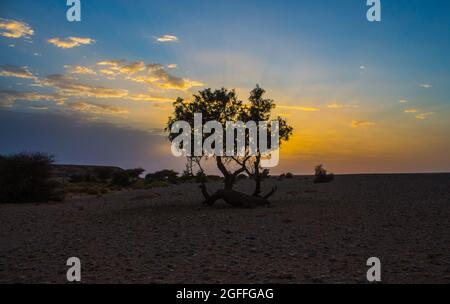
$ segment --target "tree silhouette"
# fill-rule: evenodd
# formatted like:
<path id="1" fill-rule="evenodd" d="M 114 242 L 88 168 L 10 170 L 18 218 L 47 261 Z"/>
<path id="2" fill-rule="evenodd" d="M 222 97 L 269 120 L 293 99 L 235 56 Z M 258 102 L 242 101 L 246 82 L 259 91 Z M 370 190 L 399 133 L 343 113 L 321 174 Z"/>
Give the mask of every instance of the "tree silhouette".
<path id="1" fill-rule="evenodd" d="M 176 121 L 185 121 L 189 123 L 192 135 L 194 132 L 194 113 L 202 113 L 202 124 L 213 120 L 219 122 L 223 130 L 226 131 L 226 122 L 236 122 L 240 121 L 244 123 L 251 121 L 257 122 L 269 120 L 275 105 L 273 100 L 263 98 L 265 91 L 257 85 L 255 89 L 251 91 L 248 104 L 239 100 L 234 89 L 230 90 L 223 88 L 216 90 L 206 89 L 193 95 L 193 99 L 189 102 L 179 97 L 174 103 L 174 113 L 169 117 L 166 129 L 170 141 L 176 138 L 179 134 L 169 132 Z M 256 155 L 250 155 L 249 146 L 250 140 L 258 140 L 249 137 L 248 131 L 245 136 L 246 141 L 245 146 L 245 152 L 243 156 L 223 156 L 217 155 L 209 156 L 205 155 L 188 157 L 188 163 L 195 163 L 199 168 L 202 173 L 204 171 L 201 164 L 202 160 L 212 157 L 217 167 L 224 177 L 224 192 L 217 193 L 211 196 L 207 195 L 206 185 L 202 182 L 202 192 L 206 200 L 210 202 L 218 198 L 224 198 L 224 195 L 231 199 L 225 200 L 233 205 L 232 195 L 229 195 L 232 191 L 237 178 L 241 174 L 245 172 L 255 180 L 255 189 L 253 196 L 260 196 L 261 170 L 261 161 L 262 153 L 257 145 Z M 287 141 L 293 130 L 281 117 L 278 117 L 280 135 L 279 137 L 280 141 Z M 191 155 L 195 143 L 194 136 L 191 136 Z M 203 133 L 201 145 L 210 134 Z M 248 204 L 252 205 L 265 202 L 256 200 Z M 270 124 L 267 131 L 268 138 L 270 138 Z M 226 138 L 224 135 L 223 140 L 224 147 L 226 145 Z M 243 195 L 239 195 L 239 199 L 242 199 Z"/>

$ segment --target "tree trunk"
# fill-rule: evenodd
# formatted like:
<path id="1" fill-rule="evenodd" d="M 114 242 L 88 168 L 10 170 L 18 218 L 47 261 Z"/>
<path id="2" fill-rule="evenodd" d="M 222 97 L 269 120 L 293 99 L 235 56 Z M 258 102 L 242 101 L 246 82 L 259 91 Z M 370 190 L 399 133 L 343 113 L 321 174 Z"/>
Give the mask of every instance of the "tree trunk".
<path id="1" fill-rule="evenodd" d="M 255 189 L 253 193 L 253 196 L 259 196 L 261 192 L 261 177 L 259 168 L 260 166 L 260 162 L 261 154 L 260 156 L 259 152 L 254 163 L 254 167 L 255 173 L 254 172 L 255 185 Z"/>
<path id="2" fill-rule="evenodd" d="M 268 200 L 269 197 L 276 192 L 276 187 L 271 190 L 266 196 L 262 197 L 256 196 L 252 196 L 239 192 L 231 190 L 219 190 L 212 195 L 209 195 L 206 188 L 206 186 L 203 182 L 200 186 L 202 193 L 205 198 L 204 204 L 211 206 L 219 199 L 223 199 L 227 203 L 234 207 L 245 208 L 254 208 L 258 206 L 266 206 L 271 204 Z"/>

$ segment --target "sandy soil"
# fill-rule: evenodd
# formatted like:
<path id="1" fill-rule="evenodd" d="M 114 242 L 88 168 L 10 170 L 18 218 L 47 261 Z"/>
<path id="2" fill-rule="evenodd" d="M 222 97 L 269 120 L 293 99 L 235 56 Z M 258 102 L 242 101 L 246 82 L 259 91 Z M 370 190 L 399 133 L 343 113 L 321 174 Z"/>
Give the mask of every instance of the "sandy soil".
<path id="1" fill-rule="evenodd" d="M 367 269 L 366 260 L 373 256 L 379 257 L 382 264 L 382 281 L 388 283 L 412 282 L 417 283 L 450 283 L 450 174 L 431 174 L 427 175 L 360 175 L 338 176 L 333 183 L 314 185 L 310 177 L 297 177 L 291 180 L 278 181 L 273 178 L 263 184 L 266 192 L 275 182 L 280 190 L 271 199 L 272 207 L 247 210 L 233 209 L 221 201 L 211 208 L 200 206 L 201 197 L 198 189 L 191 184 L 186 184 L 143 191 L 125 191 L 97 197 L 71 197 L 65 203 L 50 204 L 0 205 L 0 282 L 55 282 L 62 283 L 66 281 L 66 260 L 72 256 L 80 257 L 82 265 L 82 283 L 116 283 L 127 282 L 150 283 L 318 283 L 339 282 L 364 283 Z M 237 188 L 249 192 L 252 186 L 251 181 L 240 181 Z M 211 189 L 220 184 L 209 184 Z"/>

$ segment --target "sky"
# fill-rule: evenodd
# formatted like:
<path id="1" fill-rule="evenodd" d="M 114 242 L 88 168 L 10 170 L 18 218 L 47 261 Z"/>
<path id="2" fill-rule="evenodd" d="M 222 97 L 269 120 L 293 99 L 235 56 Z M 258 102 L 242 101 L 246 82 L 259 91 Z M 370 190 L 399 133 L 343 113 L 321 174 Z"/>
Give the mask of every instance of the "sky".
<path id="1" fill-rule="evenodd" d="M 188 99 L 197 91 L 207 88 L 235 88 L 241 100 L 246 100 L 257 83 L 266 90 L 266 96 L 275 100 L 277 107 L 273 114 L 283 116 L 295 129 L 290 141 L 282 145 L 279 166 L 272 169 L 272 173 L 291 172 L 308 175 L 318 163 L 337 173 L 450 172 L 450 60 L 450 2 L 446 0 L 381 0 L 381 22 L 368 22 L 366 0 L 228 1 L 157 1 L 81 0 L 81 22 L 67 22 L 65 0 L 37 1 L 3 0 L 0 4 L 0 154 L 24 151 L 40 151 L 54 154 L 58 163 L 113 165 L 129 168 L 140 166 L 150 171 L 166 168 L 183 170 L 184 159 L 173 157 L 163 129 L 173 109 L 172 102 L 178 97 Z"/>

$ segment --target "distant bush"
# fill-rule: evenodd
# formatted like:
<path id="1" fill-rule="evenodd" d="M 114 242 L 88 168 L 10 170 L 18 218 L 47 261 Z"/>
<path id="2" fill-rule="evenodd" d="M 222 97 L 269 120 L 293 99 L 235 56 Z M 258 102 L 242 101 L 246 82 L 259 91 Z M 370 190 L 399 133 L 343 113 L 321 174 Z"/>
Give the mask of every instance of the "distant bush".
<path id="1" fill-rule="evenodd" d="M 88 182 L 81 182 L 79 183 L 66 183 L 64 186 L 64 192 L 67 193 L 77 193 L 93 195 L 99 195 L 107 193 L 113 189 L 109 189 L 105 184 Z"/>
<path id="2" fill-rule="evenodd" d="M 4 156 L 0 155 L 0 202 L 5 203 L 46 202 L 52 200 L 62 200 L 63 198 L 58 191 L 58 183 L 50 180 L 52 173 L 51 164 L 55 161 L 52 156 L 42 153 L 20 153 L 18 154 Z"/>
<path id="3" fill-rule="evenodd" d="M 287 179 L 291 179 L 295 177 L 294 176 L 291 172 L 289 172 L 285 174 L 285 178 Z"/>
<path id="4" fill-rule="evenodd" d="M 145 176 L 145 180 L 147 183 L 151 183 L 157 181 L 165 181 L 171 183 L 177 183 L 178 177 L 178 173 L 172 170 L 168 170 L 167 169 L 159 171 L 153 173 L 148 174 Z"/>
<path id="5" fill-rule="evenodd" d="M 332 181 L 333 179 L 334 181 L 334 174 L 330 174 L 326 172 L 328 171 L 323 168 L 323 165 L 319 165 L 315 167 L 315 174 L 314 183 L 327 183 Z"/>
<path id="6" fill-rule="evenodd" d="M 69 182 L 76 183 L 87 182 L 91 182 L 96 181 L 95 177 L 89 174 L 74 174 L 69 177 Z"/>
<path id="7" fill-rule="evenodd" d="M 107 167 L 100 167 L 95 169 L 95 173 L 97 177 L 100 181 L 104 183 L 111 179 L 114 172 L 115 172 L 114 169 Z"/>
<path id="8" fill-rule="evenodd" d="M 114 172 L 111 177 L 111 184 L 115 186 L 125 187 L 129 187 L 132 183 L 130 179 L 128 174 L 124 171 L 116 171 L 118 172 Z"/>
<path id="9" fill-rule="evenodd" d="M 262 170 L 261 175 L 261 179 L 265 179 L 270 177 L 270 170 L 266 168 Z"/>
<path id="10" fill-rule="evenodd" d="M 130 180 L 130 182 L 134 182 L 138 180 L 141 177 L 139 176 L 145 172 L 145 170 L 141 168 L 135 168 L 133 169 L 129 169 L 125 170 L 125 172 Z"/>

